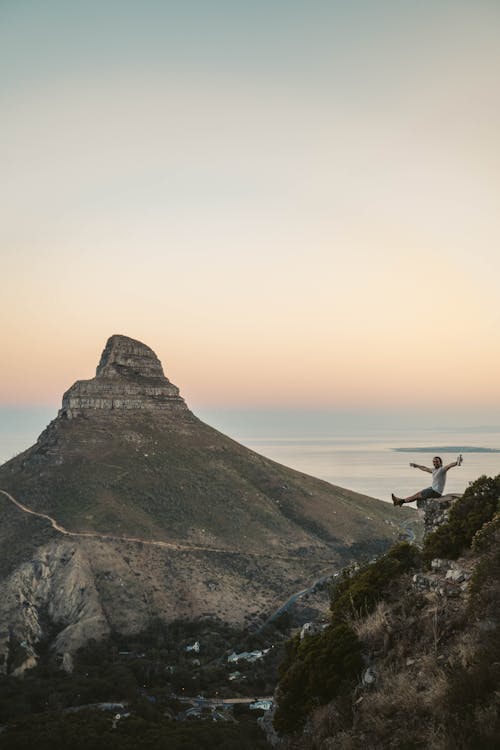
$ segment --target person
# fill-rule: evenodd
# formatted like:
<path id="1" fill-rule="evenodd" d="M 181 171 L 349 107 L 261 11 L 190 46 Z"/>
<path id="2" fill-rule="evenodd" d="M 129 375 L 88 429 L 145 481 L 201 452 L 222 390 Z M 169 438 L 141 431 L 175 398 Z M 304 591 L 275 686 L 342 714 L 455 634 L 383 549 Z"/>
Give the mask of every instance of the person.
<path id="1" fill-rule="evenodd" d="M 462 455 L 459 455 L 456 461 L 444 466 L 441 458 L 438 456 L 433 457 L 433 469 L 414 463 L 410 463 L 410 467 L 419 469 L 432 474 L 432 482 L 431 486 L 424 489 L 407 498 L 398 498 L 393 494 L 391 495 L 394 506 L 402 506 L 403 504 L 412 502 L 416 500 L 424 500 L 432 498 L 438 498 L 442 496 L 446 480 L 447 471 L 451 468 L 462 465 Z"/>

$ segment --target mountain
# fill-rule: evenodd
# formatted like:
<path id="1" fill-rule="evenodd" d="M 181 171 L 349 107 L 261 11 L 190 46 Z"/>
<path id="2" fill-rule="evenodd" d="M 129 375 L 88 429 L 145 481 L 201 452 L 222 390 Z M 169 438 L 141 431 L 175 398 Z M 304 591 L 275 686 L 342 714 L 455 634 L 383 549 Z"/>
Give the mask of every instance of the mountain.
<path id="1" fill-rule="evenodd" d="M 71 653 L 90 638 L 101 638 L 112 630 L 136 632 L 158 617 L 165 620 L 211 616 L 236 624 L 248 623 L 318 577 L 358 557 L 385 549 L 398 535 L 401 518 L 410 518 L 413 511 L 399 509 L 282 466 L 246 448 L 199 420 L 189 409 L 175 386 L 166 378 L 157 355 L 144 343 L 116 334 L 108 340 L 93 379 L 78 381 L 63 395 L 61 411 L 40 436 L 35 445 L 0 467 L 2 521 L 0 527 L 0 577 L 3 593 L 0 605 L 0 658 L 4 670 L 20 671 L 37 662 L 37 643 L 48 642 L 71 663 Z"/>

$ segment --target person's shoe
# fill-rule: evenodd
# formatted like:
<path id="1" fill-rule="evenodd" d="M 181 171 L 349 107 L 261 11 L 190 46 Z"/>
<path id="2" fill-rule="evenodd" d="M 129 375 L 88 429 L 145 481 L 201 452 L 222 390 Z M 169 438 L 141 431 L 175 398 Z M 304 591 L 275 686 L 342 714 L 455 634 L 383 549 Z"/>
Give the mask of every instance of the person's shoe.
<path id="1" fill-rule="evenodd" d="M 393 494 L 391 494 L 392 499 L 394 507 L 395 506 L 402 506 L 404 503 L 403 499 L 398 498 Z"/>

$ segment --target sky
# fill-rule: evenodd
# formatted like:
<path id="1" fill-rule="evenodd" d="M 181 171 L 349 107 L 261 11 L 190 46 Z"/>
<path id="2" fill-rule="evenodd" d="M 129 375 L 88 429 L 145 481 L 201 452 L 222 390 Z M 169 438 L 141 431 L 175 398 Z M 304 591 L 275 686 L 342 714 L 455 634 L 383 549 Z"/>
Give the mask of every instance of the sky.
<path id="1" fill-rule="evenodd" d="M 108 336 L 119 332 L 151 346 L 191 407 L 201 410 L 282 410 L 454 414 L 472 424 L 500 423 L 499 279 L 500 199 L 500 4 L 489 0 L 355 1 L 235 0 L 85 0 L 1 0 L 0 5 L 0 164 L 0 259 L 2 272 L 0 408 L 53 408 L 73 381 L 92 377 Z"/>

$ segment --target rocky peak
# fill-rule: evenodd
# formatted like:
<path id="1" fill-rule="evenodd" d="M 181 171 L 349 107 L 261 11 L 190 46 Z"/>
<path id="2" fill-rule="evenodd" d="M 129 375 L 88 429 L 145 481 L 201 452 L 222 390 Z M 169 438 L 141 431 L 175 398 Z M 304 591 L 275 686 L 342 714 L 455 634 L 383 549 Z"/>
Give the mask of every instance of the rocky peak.
<path id="1" fill-rule="evenodd" d="M 64 394 L 60 416 L 71 418 L 98 410 L 110 411 L 139 410 L 161 410 L 188 411 L 184 401 L 179 394 L 179 389 L 166 378 L 160 361 L 152 349 L 141 342 L 122 335 L 113 335 L 108 340 L 102 354 L 93 379 L 78 381 Z"/>
<path id="2" fill-rule="evenodd" d="M 161 363 L 154 351 L 144 344 L 131 338 L 121 335 L 113 335 L 108 340 L 102 354 L 96 370 L 96 377 L 136 377 L 160 378 L 165 379 Z"/>

